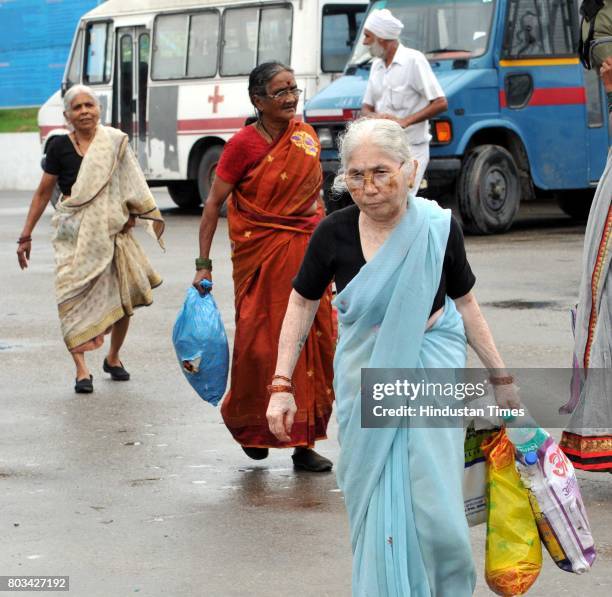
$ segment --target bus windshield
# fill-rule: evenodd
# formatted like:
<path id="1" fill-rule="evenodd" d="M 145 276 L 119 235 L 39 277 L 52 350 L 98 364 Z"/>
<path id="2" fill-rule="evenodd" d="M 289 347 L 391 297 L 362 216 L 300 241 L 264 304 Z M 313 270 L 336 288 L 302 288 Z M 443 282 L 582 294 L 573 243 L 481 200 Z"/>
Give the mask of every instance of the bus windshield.
<path id="1" fill-rule="evenodd" d="M 404 25 L 401 37 L 401 43 L 406 46 L 423 52 L 428 58 L 445 59 L 469 58 L 481 55 L 487 50 L 496 0 L 380 0 L 371 4 L 370 10 L 388 8 Z M 364 65 L 372 59 L 368 47 L 363 44 L 363 29 L 348 66 Z"/>

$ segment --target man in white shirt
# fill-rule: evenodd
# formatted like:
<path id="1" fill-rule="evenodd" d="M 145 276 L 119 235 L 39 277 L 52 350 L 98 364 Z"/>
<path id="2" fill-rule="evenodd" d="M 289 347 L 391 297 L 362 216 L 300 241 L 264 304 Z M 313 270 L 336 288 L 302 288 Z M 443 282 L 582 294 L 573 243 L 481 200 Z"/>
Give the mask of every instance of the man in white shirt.
<path id="1" fill-rule="evenodd" d="M 414 157 L 419 162 L 414 187 L 415 194 L 417 193 L 429 161 L 429 145 L 430 139 L 428 119 L 447 110 L 448 106 L 444 93 L 431 68 L 430 64 L 422 53 L 416 50 L 407 48 L 398 41 L 404 25 L 386 9 L 371 11 L 364 25 L 364 44 L 368 46 L 371 54 L 375 59 L 372 64 L 367 87 L 362 104 L 362 115 L 395 120 L 405 129 Z"/>

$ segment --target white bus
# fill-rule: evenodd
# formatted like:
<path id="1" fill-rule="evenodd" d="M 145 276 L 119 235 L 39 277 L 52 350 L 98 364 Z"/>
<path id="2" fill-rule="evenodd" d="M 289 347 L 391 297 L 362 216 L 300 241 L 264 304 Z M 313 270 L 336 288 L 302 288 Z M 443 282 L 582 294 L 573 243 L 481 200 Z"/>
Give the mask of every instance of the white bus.
<path id="1" fill-rule="evenodd" d="M 53 136 L 66 133 L 62 111 L 62 95 L 72 84 L 81 83 L 91 86 L 101 99 L 102 122 L 118 127 L 127 133 L 151 186 L 167 186 L 172 199 L 181 207 L 196 207 L 207 196 L 223 145 L 253 112 L 247 93 L 248 74 L 259 63 L 275 59 L 290 65 L 295 71 L 298 86 L 304 90 L 298 109 L 300 115 L 305 102 L 343 70 L 363 17 L 368 2 L 341 0 L 237 0 L 109 0 L 82 16 L 76 31 L 62 86 L 40 109 L 38 118 L 43 150 Z"/>

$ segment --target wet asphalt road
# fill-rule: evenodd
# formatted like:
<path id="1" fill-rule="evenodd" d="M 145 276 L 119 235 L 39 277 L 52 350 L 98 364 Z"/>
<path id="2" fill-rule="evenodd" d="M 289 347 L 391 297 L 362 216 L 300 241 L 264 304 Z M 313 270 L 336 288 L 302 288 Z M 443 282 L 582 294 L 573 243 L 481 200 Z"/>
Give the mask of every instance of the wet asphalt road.
<path id="1" fill-rule="evenodd" d="M 156 192 L 167 222 L 165 254 L 140 234 L 150 258 L 165 280 L 152 307 L 138 311 L 133 321 L 122 358 L 133 377 L 128 384 L 112 383 L 102 371 L 103 349 L 89 356 L 96 393 L 79 397 L 72 392 L 73 367 L 61 341 L 53 295 L 53 258 L 50 242 L 50 213 L 44 215 L 35 233 L 31 267 L 25 274 L 18 269 L 14 253 L 29 199 L 28 192 L 0 192 L 0 254 L 2 266 L 0 312 L 0 575 L 70 575 L 70 594 L 79 597 L 121 597 L 134 594 L 153 597 L 246 596 L 314 597 L 350 595 L 350 547 L 343 501 L 333 474 L 313 475 L 293 472 L 288 451 L 274 451 L 265 462 L 250 461 L 228 435 L 217 409 L 203 403 L 182 378 L 171 347 L 171 328 L 193 273 L 198 216 L 175 209 L 164 192 Z M 537 203 L 524 208 L 514 229 L 503 237 L 467 239 L 468 256 L 478 279 L 475 289 L 505 359 L 512 367 L 566 367 L 570 362 L 571 339 L 567 308 L 576 301 L 584 226 L 575 225 L 551 204 Z M 609 597 L 612 593 L 612 475 L 580 474 L 581 484 L 599 550 L 599 559 L 590 575 L 579 577 L 559 571 L 544 554 L 545 568 L 530 595 Z M 215 292 L 231 343 L 234 333 L 232 292 L 226 222 L 221 220 L 213 247 Z M 471 529 L 479 580 L 476 596 L 491 595 L 484 582 L 484 526 Z M 331 422 L 329 440 L 318 445 L 321 452 L 337 462 L 336 421 Z"/>

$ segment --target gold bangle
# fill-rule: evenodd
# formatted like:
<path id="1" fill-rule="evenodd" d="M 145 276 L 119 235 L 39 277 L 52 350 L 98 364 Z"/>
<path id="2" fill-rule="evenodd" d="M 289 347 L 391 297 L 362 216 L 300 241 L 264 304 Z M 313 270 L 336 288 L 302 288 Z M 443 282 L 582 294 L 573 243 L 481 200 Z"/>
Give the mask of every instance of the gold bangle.
<path id="1" fill-rule="evenodd" d="M 279 379 L 287 382 L 290 384 L 292 384 L 292 380 L 289 378 L 282 375 L 274 375 L 272 378 L 273 382 L 275 379 Z"/>
<path id="2" fill-rule="evenodd" d="M 292 385 L 279 385 L 271 384 L 267 386 L 267 390 L 270 395 L 276 393 L 289 393 L 294 394 L 294 389 Z"/>

